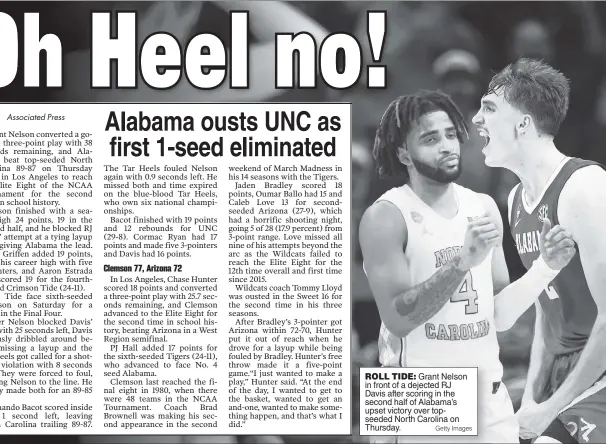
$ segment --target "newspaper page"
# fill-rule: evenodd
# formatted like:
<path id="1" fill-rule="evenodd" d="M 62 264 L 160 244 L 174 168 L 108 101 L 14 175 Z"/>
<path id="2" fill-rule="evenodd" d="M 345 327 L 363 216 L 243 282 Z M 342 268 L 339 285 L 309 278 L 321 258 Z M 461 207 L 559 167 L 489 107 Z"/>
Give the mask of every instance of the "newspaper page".
<path id="1" fill-rule="evenodd" d="M 253 444 L 452 442 L 606 442 L 606 365 L 603 360 L 605 294 L 601 203 L 606 197 L 605 158 L 599 142 L 606 126 L 603 49 L 605 8 L 598 2 L 298 2 L 233 0 L 193 2 L 2 2 L 0 14 L 0 443 L 206 443 Z"/>
<path id="2" fill-rule="evenodd" d="M 350 304 L 343 294 L 349 291 L 348 209 L 350 173 L 346 167 L 350 143 L 350 105 L 186 104 L 138 105 L 91 104 L 38 106 L 35 115 L 22 106 L 13 106 L 2 118 L 11 126 L 1 136 L 6 151 L 3 177 L 9 177 L 4 193 L 3 263 L 8 271 L 3 280 L 7 361 L 2 372 L 6 407 L 12 406 L 24 432 L 46 430 L 102 433 L 112 429 L 139 434 L 165 433 L 173 428 L 190 434 L 201 428 L 218 435 L 237 429 L 253 435 L 269 427 L 278 433 L 301 432 L 312 422 L 321 433 L 349 434 L 349 332 Z"/>

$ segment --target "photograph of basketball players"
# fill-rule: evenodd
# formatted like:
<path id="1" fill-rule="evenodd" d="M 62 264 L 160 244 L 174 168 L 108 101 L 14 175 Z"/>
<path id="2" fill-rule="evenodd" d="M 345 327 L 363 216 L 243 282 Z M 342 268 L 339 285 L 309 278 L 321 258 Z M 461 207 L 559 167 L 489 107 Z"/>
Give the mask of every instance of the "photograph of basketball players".
<path id="1" fill-rule="evenodd" d="M 604 154 L 600 142 L 603 131 L 603 13 L 598 4 L 578 2 L 547 11 L 536 4 L 516 12 L 499 9 L 500 24 L 491 19 L 481 4 L 461 6 L 433 5 L 434 21 L 420 25 L 427 33 L 411 37 L 410 54 L 418 53 L 420 45 L 436 54 L 424 72 L 434 71 L 433 80 L 409 76 L 398 83 L 405 86 L 384 99 L 383 108 L 373 110 L 378 117 L 368 131 L 372 135 L 376 190 L 370 192 L 360 225 L 360 275 L 367 275 L 377 310 L 376 366 L 431 366 L 428 362 L 472 360 L 459 343 L 478 343 L 482 372 L 491 376 L 480 382 L 479 390 L 479 442 L 605 442 L 606 400 L 605 362 L 599 349 L 604 337 L 604 260 L 600 254 L 605 239 L 598 227 L 603 217 Z M 488 243 L 494 227 L 501 236 L 489 255 L 492 268 L 484 267 L 484 278 L 475 279 L 482 266 L 473 267 L 468 275 L 456 267 L 471 249 L 466 230 L 479 230 L 471 212 L 474 193 L 489 216 L 492 198 L 498 209 L 495 219 L 485 225 L 483 236 Z M 511 396 L 498 408 L 489 407 L 489 380 L 498 374 L 499 358 L 503 368 L 502 382 Z M 456 34 L 455 25 L 439 31 L 435 17 L 452 17 L 452 8 L 457 9 L 459 41 L 450 48 L 436 50 L 446 33 Z M 372 437 L 371 442 L 457 442 L 457 438 L 413 437 Z M 499 303 L 512 287 L 526 298 L 522 314 Z M 491 330 L 484 328 L 481 301 L 493 299 Z M 390 246 L 384 245 L 390 259 L 380 255 L 372 244 L 383 236 L 390 237 Z M 574 51 L 562 35 L 576 31 L 582 52 Z M 496 331 L 498 347 L 490 354 L 487 338 Z M 373 232 L 373 215 L 385 215 L 379 232 Z M 576 30 L 562 18 L 565 10 L 577 21 Z M 458 305 L 470 321 L 460 321 L 453 309 Z M 502 276 L 497 265 L 502 251 L 506 264 Z M 404 66 L 406 51 L 394 48 Z M 452 103 L 434 99 L 441 91 Z M 501 31 L 505 41 L 489 36 Z M 491 292 L 481 290 L 491 278 Z M 409 65 L 400 71 L 424 69 Z M 517 423 L 511 421 L 511 402 Z"/>

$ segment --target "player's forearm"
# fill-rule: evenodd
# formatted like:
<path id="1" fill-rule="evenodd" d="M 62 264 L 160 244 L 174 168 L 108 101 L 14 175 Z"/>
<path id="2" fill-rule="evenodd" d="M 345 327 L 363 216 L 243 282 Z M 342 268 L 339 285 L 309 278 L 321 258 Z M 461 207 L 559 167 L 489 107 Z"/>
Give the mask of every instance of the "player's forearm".
<path id="1" fill-rule="evenodd" d="M 545 344 L 544 339 L 542 323 L 542 315 L 540 307 L 537 307 L 537 311 L 535 323 L 534 334 L 531 350 L 530 360 L 522 402 L 531 401 L 540 401 L 537 397 L 539 391 L 543 388 L 545 381 L 549 374 L 547 370 L 551 368 L 554 360 L 554 355 L 550 353 Z"/>
<path id="2" fill-rule="evenodd" d="M 544 261 L 540 255 L 530 269 L 520 278 L 503 289 L 494 299 L 495 311 L 495 326 L 497 331 L 504 331 L 510 329 L 520 317 L 535 302 L 542 292 L 551 282 L 557 276 L 558 271 L 550 268 Z"/>
<path id="3" fill-rule="evenodd" d="M 457 255 L 443 266 L 430 278 L 424 282 L 410 289 L 394 298 L 393 304 L 396 311 L 400 316 L 405 317 L 408 322 L 410 331 L 428 320 L 436 314 L 444 305 L 458 288 L 467 273 L 469 269 L 462 258 Z"/>
<path id="4" fill-rule="evenodd" d="M 588 388 L 595 383 L 606 370 L 606 353 L 604 353 L 604 345 L 606 342 L 606 314 L 598 315 L 588 340 L 575 367 L 564 382 L 548 401 L 554 411 L 559 411 L 565 407 Z"/>

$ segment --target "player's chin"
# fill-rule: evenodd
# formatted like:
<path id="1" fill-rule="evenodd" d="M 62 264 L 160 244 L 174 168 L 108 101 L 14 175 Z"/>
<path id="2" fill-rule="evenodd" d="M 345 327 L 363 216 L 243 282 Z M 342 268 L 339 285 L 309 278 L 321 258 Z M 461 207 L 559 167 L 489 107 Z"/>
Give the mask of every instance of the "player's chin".
<path id="1" fill-rule="evenodd" d="M 485 159 L 484 158 L 485 165 L 487 165 L 489 167 L 501 167 L 500 163 L 492 156 L 488 154 L 484 153 Z"/>
<path id="2" fill-rule="evenodd" d="M 444 168 L 442 168 L 442 174 L 440 174 L 440 178 L 438 180 L 439 182 L 446 183 L 451 183 L 455 181 L 459 178 L 461 174 L 461 170 L 459 166 L 457 165 L 456 167 Z"/>

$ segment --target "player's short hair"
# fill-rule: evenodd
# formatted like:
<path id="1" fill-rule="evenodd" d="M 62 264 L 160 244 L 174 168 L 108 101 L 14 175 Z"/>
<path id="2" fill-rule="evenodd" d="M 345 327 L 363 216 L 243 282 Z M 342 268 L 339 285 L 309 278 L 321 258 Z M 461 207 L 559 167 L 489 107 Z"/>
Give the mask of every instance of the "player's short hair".
<path id="1" fill-rule="evenodd" d="M 528 58 L 522 58 L 509 65 L 493 77 L 488 88 L 488 93 L 503 94 L 504 99 L 512 106 L 532 117 L 539 132 L 555 137 L 568 112 L 570 90 L 569 81 L 560 71 L 541 61 Z"/>
<path id="2" fill-rule="evenodd" d="M 373 149 L 373 156 L 377 164 L 377 170 L 380 177 L 387 177 L 402 176 L 407 183 L 409 179 L 407 167 L 401 163 L 398 157 L 398 149 L 404 146 L 411 127 L 424 115 L 432 112 L 443 111 L 448 115 L 454 126 L 460 143 L 463 143 L 464 138 L 468 138 L 468 127 L 459 109 L 448 95 L 440 91 L 433 91 L 421 90 L 414 94 L 401 96 L 390 103 L 383 115 L 376 131 Z"/>

